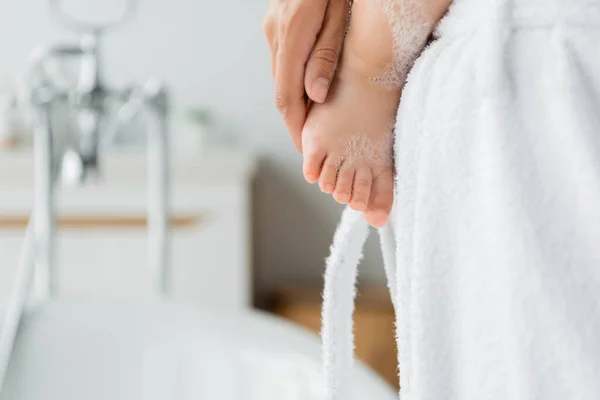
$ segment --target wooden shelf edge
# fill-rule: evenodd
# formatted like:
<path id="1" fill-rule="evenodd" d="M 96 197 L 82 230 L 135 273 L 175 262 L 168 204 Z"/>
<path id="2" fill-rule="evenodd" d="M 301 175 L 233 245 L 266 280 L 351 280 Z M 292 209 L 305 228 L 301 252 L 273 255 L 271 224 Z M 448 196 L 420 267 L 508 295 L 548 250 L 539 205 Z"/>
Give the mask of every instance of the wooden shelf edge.
<path id="1" fill-rule="evenodd" d="M 108 215 L 62 215 L 57 218 L 57 227 L 62 229 L 147 229 L 148 225 L 148 219 L 146 215 L 125 215 L 112 214 Z M 171 217 L 170 222 L 171 229 L 186 229 L 198 226 L 205 220 L 204 216 L 200 214 L 179 214 Z M 25 229 L 29 220 L 29 216 L 21 215 L 0 215 L 0 230 L 17 229 Z"/>

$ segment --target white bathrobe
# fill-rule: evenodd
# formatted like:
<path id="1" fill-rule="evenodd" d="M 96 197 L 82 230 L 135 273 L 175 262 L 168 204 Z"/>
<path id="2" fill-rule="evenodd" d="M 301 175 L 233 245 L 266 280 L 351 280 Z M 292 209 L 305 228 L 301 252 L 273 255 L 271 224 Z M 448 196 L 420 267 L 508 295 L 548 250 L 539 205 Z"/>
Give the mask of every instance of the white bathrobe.
<path id="1" fill-rule="evenodd" d="M 397 315 L 401 400 L 600 400 L 600 0 L 456 0 L 437 30 L 437 38 L 416 62 L 404 90 L 396 128 L 395 158 L 397 179 L 391 245 L 384 245 L 388 262 L 394 263 L 389 272 Z M 345 267 L 350 278 L 355 272 L 332 257 L 327 268 L 323 333 L 330 399 L 345 399 L 343 392 L 348 376 L 345 352 L 351 351 L 351 335 L 338 332 L 348 326 L 349 305 L 333 316 L 335 281 Z M 354 280 L 341 279 L 347 294 Z M 353 251 L 347 264 L 358 261 Z M 365 231 L 357 230 L 359 240 Z"/>

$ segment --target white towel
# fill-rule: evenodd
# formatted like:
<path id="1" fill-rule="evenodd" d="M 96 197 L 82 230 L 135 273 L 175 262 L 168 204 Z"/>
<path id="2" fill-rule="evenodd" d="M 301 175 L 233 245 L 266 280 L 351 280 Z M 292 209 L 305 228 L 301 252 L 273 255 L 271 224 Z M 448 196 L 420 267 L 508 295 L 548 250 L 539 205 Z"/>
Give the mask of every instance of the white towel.
<path id="1" fill-rule="evenodd" d="M 399 109 L 395 143 L 396 193 L 392 225 L 397 247 L 394 291 L 397 320 L 402 400 L 596 400 L 600 398 L 600 0 L 456 0 L 437 32 L 438 39 L 423 52 L 409 77 Z M 331 399 L 342 399 L 344 381 L 330 378 Z M 325 343 L 326 354 L 340 337 L 348 344 L 348 332 L 334 331 Z M 324 312 L 324 332 L 337 316 Z M 345 369 L 327 366 L 331 376 Z M 337 347 L 338 351 L 352 352 L 351 346 Z M 348 275 L 354 277 L 353 266 L 346 265 Z M 337 359 L 352 360 L 346 354 Z"/>

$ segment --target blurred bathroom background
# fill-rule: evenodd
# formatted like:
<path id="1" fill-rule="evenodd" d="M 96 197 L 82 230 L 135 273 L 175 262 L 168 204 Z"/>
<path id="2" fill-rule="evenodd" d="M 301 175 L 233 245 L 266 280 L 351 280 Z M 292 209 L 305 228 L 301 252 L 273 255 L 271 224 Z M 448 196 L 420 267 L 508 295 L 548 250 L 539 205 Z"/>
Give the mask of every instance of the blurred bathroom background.
<path id="1" fill-rule="evenodd" d="M 166 83 L 172 100 L 171 128 L 174 195 L 172 215 L 173 243 L 173 296 L 176 301 L 217 310 L 242 310 L 257 308 L 279 315 L 315 333 L 320 329 L 320 296 L 324 264 L 342 208 L 302 178 L 301 157 L 292 144 L 274 104 L 270 60 L 261 24 L 268 1 L 139 0 L 137 12 L 129 22 L 106 34 L 103 45 L 103 77 L 110 86 L 121 87 L 158 77 Z M 100 165 L 101 179 L 97 185 L 62 189 L 59 198 L 59 289 L 63 292 L 132 297 L 148 295 L 148 289 L 143 282 L 146 241 L 144 156 L 140 152 L 145 140 L 143 123 L 134 120 L 120 139 L 107 149 Z M 31 121 L 12 99 L 22 89 L 22 77 L 33 49 L 44 44 L 78 40 L 78 34 L 68 30 L 49 14 L 48 0 L 7 0 L 0 2 L 0 303 L 8 300 L 16 267 L 20 243 L 32 204 Z M 397 385 L 392 311 L 376 236 L 371 234 L 360 270 L 361 293 L 357 299 L 356 326 L 358 355 L 391 384 Z M 64 8 L 83 18 L 106 20 L 118 14 L 123 2 L 119 0 L 63 0 Z M 56 76 L 68 83 L 77 77 L 77 66 L 57 65 Z"/>

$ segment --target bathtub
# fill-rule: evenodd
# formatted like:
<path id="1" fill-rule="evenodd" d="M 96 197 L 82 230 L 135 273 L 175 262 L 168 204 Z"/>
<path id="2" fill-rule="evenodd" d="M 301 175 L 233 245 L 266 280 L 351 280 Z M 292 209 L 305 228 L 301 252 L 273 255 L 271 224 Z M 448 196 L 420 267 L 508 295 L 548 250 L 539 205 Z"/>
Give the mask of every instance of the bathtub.
<path id="1" fill-rule="evenodd" d="M 19 332 L 1 400 L 320 400 L 324 400 L 320 369 L 320 341 L 318 337 L 278 318 L 258 312 L 233 314 L 206 311 L 163 303 L 141 304 L 88 299 L 66 298 L 48 302 L 25 317 Z M 356 363 L 353 400 L 365 399 L 382 400 L 398 399 L 395 391 L 361 363 Z"/>

